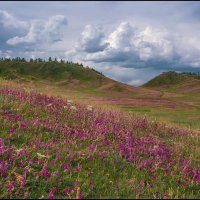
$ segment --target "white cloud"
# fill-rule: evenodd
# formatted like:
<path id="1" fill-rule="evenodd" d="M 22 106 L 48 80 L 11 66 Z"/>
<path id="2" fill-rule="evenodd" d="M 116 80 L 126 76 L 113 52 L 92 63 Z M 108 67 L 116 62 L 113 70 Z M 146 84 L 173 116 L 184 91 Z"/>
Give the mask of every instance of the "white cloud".
<path id="1" fill-rule="evenodd" d="M 101 63 L 97 63 L 93 68 L 101 72 L 112 79 L 122 82 L 137 86 L 142 84 L 151 79 L 163 71 L 164 70 L 158 70 L 151 68 L 136 69 L 134 68 L 128 68 L 117 66 L 119 65 L 111 66 L 106 64 L 102 65 Z M 91 64 L 88 66 L 92 66 Z"/>
<path id="2" fill-rule="evenodd" d="M 142 84 L 143 82 L 143 80 L 139 79 L 135 79 L 127 82 L 129 83 L 127 84 L 137 86 Z"/>
<path id="3" fill-rule="evenodd" d="M 28 33 L 27 35 L 22 37 L 16 36 L 7 40 L 7 44 L 11 45 L 15 45 L 23 43 L 26 44 L 26 43 L 31 44 L 35 43 L 41 36 L 40 34 L 42 27 L 42 23 L 39 21 L 33 21 L 30 28 Z"/>
<path id="4" fill-rule="evenodd" d="M 65 16 L 63 15 L 54 15 L 56 16 L 52 16 L 47 22 L 44 27 L 44 31 L 43 32 L 44 36 L 46 36 L 50 41 L 51 42 L 57 41 L 61 40 L 62 36 L 61 31 L 62 27 L 67 25 L 68 23 L 68 22 Z"/>
<path id="5" fill-rule="evenodd" d="M 1 51 L 0 49 L 0 57 L 11 58 L 13 53 L 13 51 L 11 50 Z"/>
<path id="6" fill-rule="evenodd" d="M 26 44 L 32 45 L 35 44 L 39 43 L 40 46 L 42 42 L 43 43 L 53 43 L 57 41 L 60 41 L 62 37 L 61 33 L 61 29 L 62 27 L 67 25 L 67 20 L 65 16 L 61 15 L 57 15 L 52 17 L 46 22 L 45 22 L 41 20 L 33 20 L 31 24 L 30 28 L 27 34 L 28 35 L 26 35 L 22 37 L 16 36 L 7 40 L 7 44 L 11 45 Z"/>
<path id="7" fill-rule="evenodd" d="M 107 44 L 103 51 L 89 52 L 85 51 L 86 54 L 83 56 L 83 60 L 88 61 L 92 61 L 97 63 L 100 62 L 109 62 L 113 64 L 119 64 L 125 67 L 137 67 L 141 68 L 142 67 L 146 67 L 145 63 L 149 61 L 151 62 L 156 59 L 169 62 L 173 60 L 174 52 L 174 47 L 171 42 L 169 38 L 169 34 L 165 31 L 158 30 L 154 28 L 147 26 L 144 30 L 140 31 L 136 28 L 131 26 L 128 22 L 122 22 L 117 28 L 101 41 L 102 43 Z M 81 43 L 79 43 L 79 49 L 83 49 Z M 152 67 L 152 63 L 147 63 L 150 65 L 149 67 Z M 98 43 L 93 43 L 93 45 L 98 45 Z M 76 46 L 75 50 L 78 49 Z M 92 48 L 95 49 L 95 47 Z"/>
<path id="8" fill-rule="evenodd" d="M 149 26 L 147 26 L 144 31 L 142 31 L 134 38 L 133 39 L 133 43 L 135 47 L 135 49 L 138 49 L 139 57 L 141 60 L 146 61 L 154 58 L 158 58 L 162 59 L 171 60 L 173 56 L 173 46 L 170 40 L 171 39 L 166 38 L 168 37 L 168 33 L 166 31 L 162 31 L 158 29 L 153 28 Z"/>
<path id="9" fill-rule="evenodd" d="M 117 29 L 110 34 L 106 40 L 106 43 L 108 43 L 110 48 L 117 49 L 126 50 L 126 48 L 130 48 L 130 46 L 131 40 L 135 33 L 133 27 L 131 27 L 129 23 L 125 22 L 122 22 L 117 28 Z"/>
<path id="10" fill-rule="evenodd" d="M 160 28 L 151 26 L 147 26 L 142 29 L 138 27 L 133 27 L 130 23 L 122 22 L 113 30 L 108 33 L 100 31 L 92 26 L 87 25 L 81 35 L 79 41 L 73 49 L 65 53 L 67 59 L 85 63 L 89 63 L 89 66 L 94 65 L 94 68 L 102 72 L 113 79 L 133 85 L 140 85 L 144 83 L 160 73 L 167 70 L 178 70 L 178 71 L 191 69 L 192 70 L 198 69 L 200 66 L 200 45 L 198 37 L 185 34 L 181 32 L 176 32 L 176 35 L 164 28 Z M 102 50 L 98 50 L 99 44 L 106 44 Z M 86 46 L 92 46 L 92 49 L 97 51 L 87 51 Z"/>
<path id="11" fill-rule="evenodd" d="M 106 44 L 102 42 L 102 40 L 104 36 L 104 34 L 100 26 L 93 26 L 89 24 L 87 25 L 86 25 L 82 33 L 81 32 L 81 37 L 79 43 L 77 44 L 77 48 L 81 48 L 78 50 L 83 51 L 90 53 L 100 51 L 104 49 L 106 45 Z"/>
<path id="12" fill-rule="evenodd" d="M 199 32 L 196 32 L 192 34 L 187 35 L 186 33 L 180 37 L 177 37 L 176 40 L 176 46 L 177 50 L 181 56 L 180 59 L 180 63 L 182 63 L 184 65 L 189 67 L 200 68 L 200 42 L 198 36 L 199 34 L 200 36 L 200 29 Z"/>
<path id="13" fill-rule="evenodd" d="M 80 41 L 88 41 L 84 43 L 78 43 L 79 46 L 77 46 L 72 50 L 70 52 L 66 52 L 66 55 L 73 57 L 74 55 L 77 59 L 77 53 L 79 54 L 78 59 L 84 61 L 88 61 L 96 63 L 108 63 L 112 66 L 117 66 L 132 68 L 147 68 L 149 67 L 157 69 L 185 68 L 186 66 L 195 67 L 197 68 L 200 64 L 199 58 L 200 54 L 199 42 L 197 41 L 197 37 L 188 40 L 186 36 L 182 37 L 181 33 L 173 35 L 173 32 L 170 32 L 165 29 L 161 29 L 150 26 L 148 26 L 142 30 L 137 27 L 132 27 L 128 22 L 122 22 L 118 27 L 109 34 L 101 33 L 105 37 L 101 37 L 101 44 L 106 44 L 105 48 L 100 51 L 98 50 L 99 42 L 93 42 L 93 38 L 99 38 L 99 31 L 92 31 L 92 34 L 85 34 L 81 34 L 81 38 Z M 85 43 L 88 47 L 92 43 L 93 50 L 98 49 L 95 51 L 89 51 L 85 50 Z M 93 29 L 88 24 L 85 30 L 89 29 Z M 87 40 L 84 40 L 85 36 L 87 35 Z M 82 49 L 82 52 L 81 52 L 76 49 Z M 185 49 L 184 46 L 188 46 Z"/>
<path id="14" fill-rule="evenodd" d="M 12 15 L 6 11 L 4 10 L 0 10 L 0 24 L 2 24 L 4 28 L 8 28 L 23 29 L 27 29 L 28 27 L 28 26 L 27 22 L 20 20 L 16 18 Z"/>

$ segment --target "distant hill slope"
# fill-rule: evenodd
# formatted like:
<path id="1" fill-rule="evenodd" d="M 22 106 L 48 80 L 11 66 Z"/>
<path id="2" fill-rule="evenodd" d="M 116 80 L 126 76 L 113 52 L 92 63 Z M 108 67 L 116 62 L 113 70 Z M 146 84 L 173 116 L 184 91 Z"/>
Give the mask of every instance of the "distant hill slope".
<path id="1" fill-rule="evenodd" d="M 149 88 L 158 89 L 167 89 L 175 91 L 186 92 L 195 92 L 200 91 L 200 78 L 199 76 L 187 73 L 179 73 L 172 71 L 168 71 L 170 72 L 165 72 L 159 75 L 151 80 L 142 86 Z"/>
<path id="2" fill-rule="evenodd" d="M 88 68 L 84 68 L 82 65 L 78 64 L 70 63 L 70 64 L 55 62 L 56 61 L 46 62 L 24 62 L 8 61 L 10 62 L 3 61 L 5 62 L 0 62 L 0 76 L 1 76 L 7 79 L 14 79 L 23 77 L 27 77 L 31 76 L 34 79 L 44 79 L 52 81 L 59 81 L 69 79 L 76 79 L 83 82 L 86 81 L 96 80 L 100 80 L 105 77 L 100 73 L 95 70 Z"/>
<path id="3" fill-rule="evenodd" d="M 88 67 L 83 67 L 83 64 L 69 63 L 61 63 L 56 61 L 46 62 L 28 62 L 6 61 L 0 61 L 0 77 L 3 77 L 3 79 L 12 80 L 17 80 L 21 82 L 30 82 L 47 81 L 58 86 L 62 86 L 73 89 L 84 89 L 93 90 L 101 92 L 107 92 L 111 91 L 116 92 L 124 92 L 128 93 L 135 92 L 135 87 L 124 84 L 108 78 L 101 73 L 95 70 Z"/>
<path id="4" fill-rule="evenodd" d="M 177 73 L 173 71 L 169 71 L 171 72 L 165 72 L 157 76 L 145 84 L 144 85 L 144 86 L 151 87 L 167 86 L 171 85 L 175 85 L 181 83 L 190 79 L 192 78 L 187 76 L 189 75 L 185 74 Z"/>

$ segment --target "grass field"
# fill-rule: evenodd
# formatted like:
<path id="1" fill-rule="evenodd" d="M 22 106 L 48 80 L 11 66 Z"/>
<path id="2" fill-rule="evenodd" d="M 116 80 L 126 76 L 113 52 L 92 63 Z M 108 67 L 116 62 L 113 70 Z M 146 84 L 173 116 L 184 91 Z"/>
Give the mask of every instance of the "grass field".
<path id="1" fill-rule="evenodd" d="M 189 128 L 200 130 L 200 110 L 198 107 L 193 109 L 184 109 L 186 110 L 180 109 L 169 109 L 161 108 L 143 107 L 122 107 L 122 110 L 129 111 L 127 112 L 132 112 L 136 113 L 140 115 L 144 115 L 144 114 L 150 118 L 150 119 L 155 120 L 155 119 L 163 122 L 168 123 L 168 122 Z"/>

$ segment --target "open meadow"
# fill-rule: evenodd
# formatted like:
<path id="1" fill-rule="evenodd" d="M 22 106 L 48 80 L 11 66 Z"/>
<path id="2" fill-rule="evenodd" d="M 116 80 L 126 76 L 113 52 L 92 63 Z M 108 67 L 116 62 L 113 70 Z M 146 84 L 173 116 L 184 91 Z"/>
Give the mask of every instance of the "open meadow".
<path id="1" fill-rule="evenodd" d="M 149 101 L 137 99 L 122 99 L 110 97 L 94 97 L 78 92 L 62 92 L 57 89 L 46 84 L 36 87 L 32 84 L 20 85 L 22 84 L 2 79 L 0 89 L 0 131 L 1 135 L 0 142 L 0 173 L 1 177 L 0 188 L 0 198 L 128 198 L 200 198 L 200 131 L 186 128 L 168 123 L 163 123 L 154 116 L 154 120 L 147 116 L 138 115 L 133 112 L 127 112 L 130 108 L 136 111 L 161 109 L 160 113 L 172 107 L 178 109 L 183 108 L 183 103 L 178 103 L 153 99 Z M 183 109 L 191 109 L 188 103 Z M 199 123 L 194 124 L 194 128 L 199 128 Z M 179 122 L 177 117 L 171 117 Z M 163 117 L 165 120 L 170 114 Z M 191 115 L 196 113 L 191 111 Z M 180 114 L 180 118 L 185 116 Z"/>

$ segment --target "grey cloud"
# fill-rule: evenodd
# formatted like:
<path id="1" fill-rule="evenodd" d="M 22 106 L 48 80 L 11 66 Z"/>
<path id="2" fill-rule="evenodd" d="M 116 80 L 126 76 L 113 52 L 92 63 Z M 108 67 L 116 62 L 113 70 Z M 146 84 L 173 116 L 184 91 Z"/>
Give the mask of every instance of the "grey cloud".
<path id="1" fill-rule="evenodd" d="M 13 51 L 12 50 L 8 50 L 2 51 L 0 49 L 0 57 L 11 58 L 13 54 Z"/>
<path id="2" fill-rule="evenodd" d="M 57 55 L 56 56 L 64 57 L 64 52 L 57 48 L 56 50 L 52 51 L 54 44 L 58 43 L 62 40 L 63 36 L 63 30 L 68 23 L 66 17 L 63 15 L 56 15 L 52 16 L 45 20 L 43 19 L 29 19 L 26 21 L 19 20 L 18 18 L 6 11 L 0 10 L 0 51 L 1 49 L 0 57 L 17 57 L 17 56 L 29 58 L 32 57 L 40 57 L 47 58 L 50 56 L 55 57 L 55 51 L 56 51 Z"/>
<path id="3" fill-rule="evenodd" d="M 89 24 L 87 25 L 86 25 L 82 33 L 81 32 L 81 37 L 78 44 L 77 45 L 77 50 L 80 51 L 84 51 L 88 53 L 91 53 L 100 51 L 104 50 L 107 45 L 107 44 L 102 42 L 104 35 L 103 31 L 102 31 L 100 26 L 93 26 Z"/>
<path id="4" fill-rule="evenodd" d="M 135 30 L 130 24 L 126 22 L 122 22 L 117 28 L 117 29 L 112 32 L 108 37 L 106 40 L 110 47 L 114 49 L 123 49 L 127 47 L 130 47 L 131 39 L 135 34 Z"/>
<path id="5" fill-rule="evenodd" d="M 142 84 L 143 84 L 157 75 L 164 71 L 165 70 L 157 70 L 153 68 L 149 68 L 145 69 L 146 68 L 141 69 L 129 68 L 121 67 L 117 65 L 114 66 L 97 64 L 93 67 L 97 70 L 100 71 L 104 74 L 105 74 L 112 79 L 122 82 L 127 83 L 131 85 L 138 86 Z"/>
<path id="6" fill-rule="evenodd" d="M 100 42 L 108 45 L 102 50 L 90 51 L 84 50 L 84 46 L 83 43 L 79 43 L 80 46 L 75 48 L 74 52 L 70 55 L 77 54 L 76 49 L 80 48 L 84 51 L 82 58 L 83 61 L 88 61 L 96 63 L 108 63 L 113 66 L 117 66 L 116 65 L 129 68 L 143 68 L 168 69 L 175 69 L 182 70 L 188 67 L 195 68 L 200 68 L 200 58 L 199 60 L 200 51 L 198 37 L 187 39 L 187 36 L 182 37 L 181 33 L 174 35 L 165 29 L 161 29 L 149 26 L 142 30 L 136 27 L 132 27 L 128 22 L 122 22 L 116 29 L 106 36 L 102 37 Z M 87 35 L 87 45 L 89 45 L 92 40 L 93 50 L 98 49 L 99 42 L 93 43 L 92 39 L 95 38 L 95 30 L 90 41 L 90 34 Z M 183 45 L 188 46 L 184 49 Z M 97 38 L 99 38 L 99 34 L 97 34 Z"/>
<path id="7" fill-rule="evenodd" d="M 28 28 L 28 24 L 24 21 L 19 20 L 12 15 L 6 11 L 4 10 L 0 10 L 0 24 L 5 28 L 23 29 L 27 30 L 26 29 Z"/>
<path id="8" fill-rule="evenodd" d="M 29 28 L 29 24 L 28 23 L 17 18 L 12 15 L 8 12 L 4 10 L 0 10 L 0 43 L 1 49 L 5 51 L 8 48 L 5 43 L 9 38 L 13 37 L 17 34 L 21 36 L 21 35 L 25 34 L 25 33 L 28 29 Z"/>
<path id="9" fill-rule="evenodd" d="M 41 20 L 36 20 L 32 21 L 30 28 L 27 34 L 26 35 L 21 37 L 17 36 L 14 37 L 7 40 L 7 44 L 12 45 L 24 44 L 29 45 L 37 44 L 39 41 L 41 46 L 41 43 L 44 43 L 46 42 L 51 43 L 56 42 L 61 40 L 62 36 L 60 31 L 61 27 L 66 26 L 67 24 L 67 20 L 65 16 L 61 15 L 57 15 L 52 17 L 46 22 L 45 22 Z"/>

